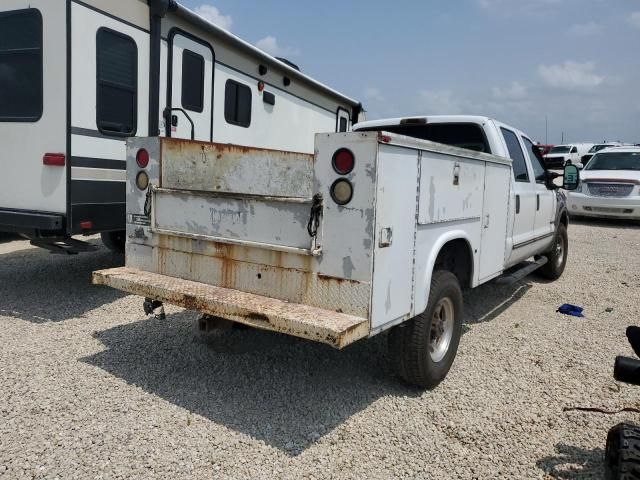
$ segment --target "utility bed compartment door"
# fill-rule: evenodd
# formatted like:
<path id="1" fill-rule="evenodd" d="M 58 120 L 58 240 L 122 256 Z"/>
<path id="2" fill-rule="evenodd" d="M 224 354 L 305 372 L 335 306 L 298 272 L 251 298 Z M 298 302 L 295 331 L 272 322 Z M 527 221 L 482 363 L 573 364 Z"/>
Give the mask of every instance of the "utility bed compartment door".
<path id="1" fill-rule="evenodd" d="M 420 183 L 419 224 L 423 225 L 454 221 L 479 219 L 482 213 L 483 182 L 484 178 L 484 162 L 431 152 L 424 152 L 429 157 L 427 161 L 423 161 Z"/>
<path id="2" fill-rule="evenodd" d="M 156 189 L 153 198 L 153 228 L 155 232 L 234 244 L 252 245 L 278 249 L 299 249 L 307 251 L 311 248 L 311 240 L 306 228 L 310 212 L 310 204 L 305 201 L 286 201 L 259 197 L 223 196 L 201 192 L 161 189 Z"/>
<path id="3" fill-rule="evenodd" d="M 416 223 L 418 168 L 419 154 L 417 150 L 403 149 L 387 145 L 380 145 L 379 149 L 374 260 L 374 272 L 371 328 L 374 330 L 399 319 L 409 317 L 411 311 L 412 303 L 415 233 Z"/>
<path id="4" fill-rule="evenodd" d="M 163 188 L 209 192 L 227 193 L 308 199 L 312 198 L 314 155 L 256 148 L 227 144 L 174 141 L 162 141 L 162 151 L 161 174 Z"/>

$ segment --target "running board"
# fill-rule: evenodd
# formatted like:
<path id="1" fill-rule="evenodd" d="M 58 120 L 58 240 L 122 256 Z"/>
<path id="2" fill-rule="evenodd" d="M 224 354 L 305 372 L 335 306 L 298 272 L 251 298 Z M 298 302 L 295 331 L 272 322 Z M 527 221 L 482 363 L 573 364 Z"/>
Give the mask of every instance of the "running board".
<path id="1" fill-rule="evenodd" d="M 266 330 L 270 330 L 327 344 L 339 349 L 369 335 L 370 331 L 368 319 L 302 304 L 292 303 L 268 297 L 150 272 L 124 267 L 93 272 L 92 284 L 104 285 L 161 302 L 172 304 L 188 309 Z"/>
<path id="2" fill-rule="evenodd" d="M 531 262 L 526 262 L 510 270 L 495 280 L 495 283 L 499 285 L 511 285 L 521 280 L 549 262 L 546 256 L 540 256 L 539 258 Z"/>
<path id="3" fill-rule="evenodd" d="M 40 237 L 42 238 L 31 239 L 30 243 L 34 246 L 46 249 L 55 254 L 65 254 L 74 255 L 83 252 L 89 252 L 98 250 L 96 246 L 82 241 L 67 237 Z"/>

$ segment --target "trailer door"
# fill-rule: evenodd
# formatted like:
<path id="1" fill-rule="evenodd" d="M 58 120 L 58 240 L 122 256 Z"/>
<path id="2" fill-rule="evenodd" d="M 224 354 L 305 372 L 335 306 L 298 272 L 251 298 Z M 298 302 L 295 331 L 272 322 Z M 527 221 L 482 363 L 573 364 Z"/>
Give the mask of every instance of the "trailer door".
<path id="1" fill-rule="evenodd" d="M 214 61 L 214 53 L 212 47 L 205 42 L 185 33 L 175 31 L 169 36 L 171 62 L 169 70 L 167 103 L 173 111 L 166 111 L 165 122 L 166 133 L 169 137 L 192 139 L 192 128 L 190 119 L 193 123 L 193 135 L 195 140 L 206 141 L 212 141 L 213 83 Z"/>

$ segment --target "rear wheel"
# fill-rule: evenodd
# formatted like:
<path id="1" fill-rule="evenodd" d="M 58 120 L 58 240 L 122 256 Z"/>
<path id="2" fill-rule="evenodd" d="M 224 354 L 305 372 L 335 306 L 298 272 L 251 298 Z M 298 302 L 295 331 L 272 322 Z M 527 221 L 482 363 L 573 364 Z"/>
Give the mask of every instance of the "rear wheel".
<path id="1" fill-rule="evenodd" d="M 124 253 L 125 249 L 126 237 L 126 231 L 112 231 L 110 232 L 105 232 L 101 233 L 101 239 L 104 245 L 110 250 L 115 253 Z"/>
<path id="2" fill-rule="evenodd" d="M 462 294 L 457 277 L 449 271 L 437 271 L 433 273 L 428 304 L 425 312 L 391 330 L 388 339 L 390 359 L 396 372 L 403 380 L 412 385 L 430 389 L 436 387 L 446 376 L 452 365 L 456 355 L 462 329 L 462 315 L 463 309 Z"/>
<path id="3" fill-rule="evenodd" d="M 543 277 L 552 280 L 558 279 L 562 274 L 566 266 L 568 251 L 568 237 L 566 225 L 559 223 L 554 242 L 550 250 L 543 254 L 548 258 L 548 262 L 538 270 L 539 274 Z"/>

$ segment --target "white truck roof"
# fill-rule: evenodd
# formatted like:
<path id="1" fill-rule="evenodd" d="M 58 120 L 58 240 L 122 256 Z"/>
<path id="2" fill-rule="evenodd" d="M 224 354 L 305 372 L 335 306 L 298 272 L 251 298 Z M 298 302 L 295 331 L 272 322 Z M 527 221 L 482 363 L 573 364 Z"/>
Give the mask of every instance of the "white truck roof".
<path id="1" fill-rule="evenodd" d="M 473 115 L 434 115 L 432 116 L 414 116 L 380 119 L 361 122 L 353 126 L 353 130 L 355 131 L 366 128 L 384 127 L 390 125 L 399 125 L 404 122 L 418 121 L 422 120 L 426 123 L 470 123 L 481 124 L 486 122 L 492 120 L 490 117 Z"/>

